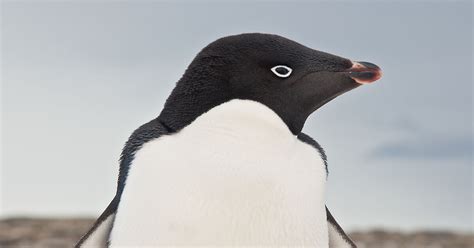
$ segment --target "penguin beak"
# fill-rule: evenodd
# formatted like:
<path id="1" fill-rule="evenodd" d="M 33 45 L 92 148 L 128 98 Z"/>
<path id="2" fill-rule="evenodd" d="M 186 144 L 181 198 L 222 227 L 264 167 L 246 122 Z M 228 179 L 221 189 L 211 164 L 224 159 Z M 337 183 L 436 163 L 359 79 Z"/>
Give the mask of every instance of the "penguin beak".
<path id="1" fill-rule="evenodd" d="M 382 76 L 382 72 L 380 68 L 376 65 L 368 62 L 360 62 L 352 61 L 352 67 L 343 72 L 351 78 L 356 82 L 360 84 L 366 84 L 371 83 L 381 78 Z"/>

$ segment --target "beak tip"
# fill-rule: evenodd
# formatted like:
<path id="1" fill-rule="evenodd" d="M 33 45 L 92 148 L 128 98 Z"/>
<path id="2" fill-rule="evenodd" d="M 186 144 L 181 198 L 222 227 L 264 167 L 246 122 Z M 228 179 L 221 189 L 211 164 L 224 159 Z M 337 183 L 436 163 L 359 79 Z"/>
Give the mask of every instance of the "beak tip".
<path id="1" fill-rule="evenodd" d="M 366 84 L 371 83 L 381 78 L 382 76 L 382 70 L 376 65 L 372 63 L 368 62 L 360 62 L 352 61 L 352 67 L 347 70 L 347 73 L 349 77 L 350 77 L 358 83 L 361 84 Z"/>

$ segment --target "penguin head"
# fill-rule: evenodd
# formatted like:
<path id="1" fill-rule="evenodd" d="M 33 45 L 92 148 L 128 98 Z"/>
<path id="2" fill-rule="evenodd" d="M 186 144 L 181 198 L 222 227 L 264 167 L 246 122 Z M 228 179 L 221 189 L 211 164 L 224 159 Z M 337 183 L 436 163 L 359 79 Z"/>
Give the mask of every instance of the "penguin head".
<path id="1" fill-rule="evenodd" d="M 159 118 L 166 126 L 173 130 L 178 130 L 190 123 L 201 114 L 222 103 L 235 99 L 244 99 L 256 101 L 265 105 L 274 111 L 287 125 L 293 134 L 298 134 L 302 129 L 305 122 L 309 115 L 326 103 L 345 92 L 367 83 L 373 82 L 381 77 L 381 71 L 376 65 L 366 62 L 354 62 L 348 59 L 315 50 L 283 37 L 269 34 L 252 33 L 225 37 L 212 42 L 199 53 L 189 66 L 168 99 Z"/>

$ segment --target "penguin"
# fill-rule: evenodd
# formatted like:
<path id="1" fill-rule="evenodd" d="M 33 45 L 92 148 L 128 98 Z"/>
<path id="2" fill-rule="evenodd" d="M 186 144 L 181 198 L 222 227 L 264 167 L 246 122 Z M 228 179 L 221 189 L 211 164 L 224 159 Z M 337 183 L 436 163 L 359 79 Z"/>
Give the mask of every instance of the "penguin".
<path id="1" fill-rule="evenodd" d="M 302 132 L 306 118 L 322 106 L 341 94 L 379 79 L 382 74 L 380 68 L 372 63 L 355 61 L 312 49 L 289 39 L 273 34 L 247 33 L 221 38 L 209 44 L 198 53 L 172 91 L 158 117 L 143 125 L 133 132 L 122 150 L 116 195 L 92 227 L 74 247 L 148 247 L 171 246 L 304 246 L 326 248 L 357 247 L 332 216 L 325 203 L 325 185 L 327 178 L 327 160 L 324 150 L 313 138 Z"/>

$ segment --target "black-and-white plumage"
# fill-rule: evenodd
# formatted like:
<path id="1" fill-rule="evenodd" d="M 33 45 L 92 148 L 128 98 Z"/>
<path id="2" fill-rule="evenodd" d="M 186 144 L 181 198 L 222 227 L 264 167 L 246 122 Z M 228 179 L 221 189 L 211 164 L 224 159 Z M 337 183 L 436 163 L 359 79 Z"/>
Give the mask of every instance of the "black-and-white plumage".
<path id="1" fill-rule="evenodd" d="M 159 116 L 135 131 L 126 143 L 121 156 L 117 193 L 110 204 L 91 229 L 75 247 L 96 247 L 205 245 L 232 246 L 257 245 L 284 246 L 309 246 L 337 248 L 356 247 L 325 207 L 324 198 L 327 163 L 323 149 L 316 141 L 301 131 L 305 121 L 310 114 L 333 98 L 362 84 L 376 80 L 381 76 L 379 68 L 367 62 L 355 62 L 311 49 L 280 36 L 265 34 L 244 34 L 222 38 L 212 43 L 198 54 L 175 87 Z"/>

